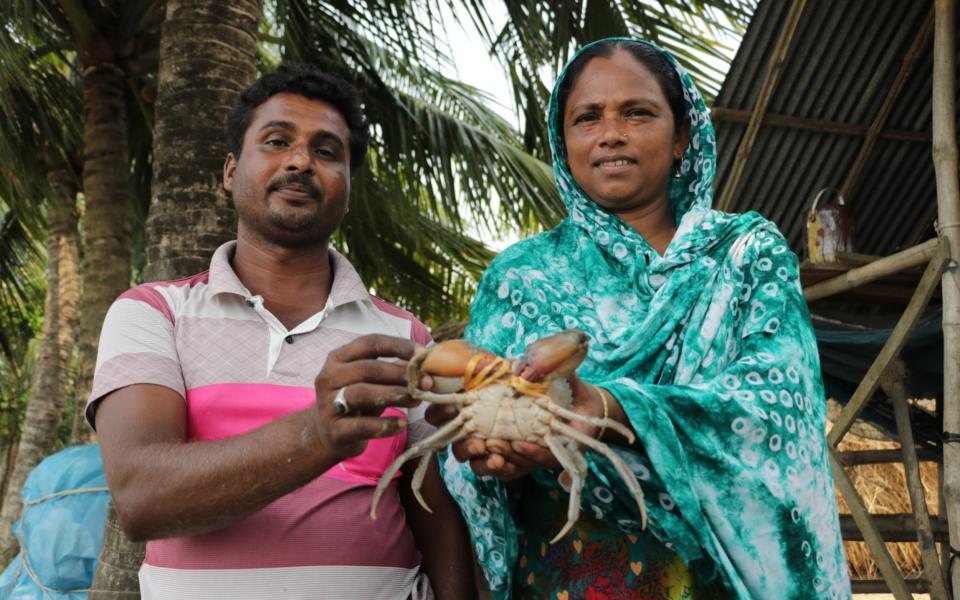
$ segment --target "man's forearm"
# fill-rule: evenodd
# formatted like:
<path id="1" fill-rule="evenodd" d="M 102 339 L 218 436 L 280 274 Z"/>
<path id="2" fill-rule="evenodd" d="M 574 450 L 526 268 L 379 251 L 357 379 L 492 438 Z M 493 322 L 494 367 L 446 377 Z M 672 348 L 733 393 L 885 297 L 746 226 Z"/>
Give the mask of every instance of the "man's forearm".
<path id="1" fill-rule="evenodd" d="M 121 456 L 112 457 L 109 482 L 121 522 L 130 537 L 137 539 L 150 539 L 197 534 L 221 528 L 254 512 L 283 495 L 300 487 L 341 460 L 331 451 L 319 450 L 312 419 L 317 419 L 315 410 L 307 410 L 290 415 L 243 435 L 222 440 L 189 443 L 161 441 L 140 445 Z"/>

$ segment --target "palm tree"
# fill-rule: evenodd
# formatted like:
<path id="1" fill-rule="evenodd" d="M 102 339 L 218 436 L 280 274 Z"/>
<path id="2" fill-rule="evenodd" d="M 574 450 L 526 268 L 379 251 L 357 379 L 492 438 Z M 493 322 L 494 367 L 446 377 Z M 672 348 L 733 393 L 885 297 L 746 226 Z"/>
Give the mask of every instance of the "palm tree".
<path id="1" fill-rule="evenodd" d="M 44 290 L 42 285 L 43 271 L 41 245 L 10 209 L 6 202 L 0 197 L 0 271 L 5 275 L 0 284 L 0 499 L 4 496 L 12 467 L 15 463 L 23 410 L 29 396 L 37 353 L 35 339 L 42 318 Z"/>
<path id="2" fill-rule="evenodd" d="M 155 0 L 13 0 L 0 8 L 0 14 L 17 42 L 3 47 L 4 58 L 19 57 L 18 62 L 58 57 L 67 65 L 74 65 L 82 89 L 83 159 L 82 189 L 84 194 L 83 255 L 85 265 L 92 266 L 83 270 L 82 315 L 80 321 L 78 371 L 76 386 L 77 398 L 85 399 L 91 387 L 100 325 L 109 305 L 131 283 L 132 223 L 132 202 L 128 145 L 128 108 L 131 84 L 155 65 L 159 3 Z M 76 115 L 65 115 L 65 121 L 74 120 Z"/>
<path id="3" fill-rule="evenodd" d="M 146 279 L 170 279 L 204 270 L 214 249 L 224 241 L 233 237 L 235 230 L 233 210 L 219 183 L 219 175 L 226 152 L 224 125 L 231 102 L 254 78 L 257 31 L 261 15 L 260 0 L 206 0 L 192 3 L 168 3 L 161 30 L 160 55 L 153 152 L 153 198 L 146 227 Z M 139 590 L 137 573 L 145 551 L 144 544 L 130 541 L 119 526 L 114 508 L 111 504 L 95 577 L 89 596 L 90 600 L 105 600 L 133 595 Z"/>
<path id="4" fill-rule="evenodd" d="M 33 384 L 25 406 L 8 407 L 6 444 L 5 460 L 3 502 L 0 508 L 0 553 L 8 557 L 17 549 L 10 527 L 21 511 L 20 493 L 24 482 L 31 469 L 55 449 L 63 406 L 71 383 L 70 368 L 75 342 L 75 318 L 80 291 L 79 274 L 79 239 L 76 210 L 77 180 L 70 150 L 78 145 L 80 129 L 60 120 L 79 106 L 79 97 L 74 86 L 63 77 L 63 63 L 57 60 L 28 61 L 22 53 L 4 52 L 12 59 L 11 70 L 4 73 L 7 84 L 0 93 L 0 106 L 18 115 L 17 119 L 5 120 L 0 133 L 0 154 L 5 169 L 0 172 L 0 197 L 7 206 L 7 224 L 24 226 L 4 228 L 5 242 L 23 247 L 26 241 L 46 235 L 47 242 L 46 295 L 43 324 L 33 376 Z M 0 260 L 6 282 L 24 281 L 23 274 L 7 274 L 17 266 L 23 273 L 34 253 L 13 254 L 13 264 Z M 12 311 L 30 311 L 21 293 L 21 298 L 7 296 Z M 9 50 L 14 39 L 11 30 L 6 28 L 0 36 L 0 49 Z M 45 217 L 46 226 L 38 235 L 36 221 Z M 16 440 L 22 414 L 23 423 L 18 445 Z"/>
<path id="5" fill-rule="evenodd" d="M 156 40 L 156 2 L 150 0 L 77 3 L 73 0 L 62 0 L 49 14 L 54 18 L 67 38 L 74 41 L 82 66 L 84 140 L 83 187 L 85 199 L 84 230 L 84 274 L 77 385 L 77 399 L 85 400 L 91 389 L 100 327 L 110 303 L 131 284 L 132 219 L 127 111 L 128 82 L 150 66 Z"/>
<path id="6" fill-rule="evenodd" d="M 162 27 L 153 152 L 153 197 L 146 226 L 146 253 L 145 280 L 168 279 L 192 274 L 205 270 L 216 247 L 234 237 L 236 228 L 233 207 L 222 188 L 220 175 L 226 153 L 225 128 L 226 115 L 234 99 L 256 76 L 257 32 L 261 17 L 261 0 L 204 0 L 190 3 L 168 3 Z"/>
<path id="7" fill-rule="evenodd" d="M 12 532 L 13 522 L 19 517 L 22 508 L 21 493 L 26 477 L 34 467 L 54 450 L 65 399 L 69 391 L 69 369 L 75 341 L 75 317 L 80 294 L 79 240 L 75 202 L 77 185 L 68 171 L 50 171 L 49 178 L 55 201 L 50 204 L 48 212 L 46 297 L 43 326 L 34 376 L 35 380 L 27 403 L 16 462 L 8 481 L 0 515 L 0 551 L 7 560 L 16 553 L 17 543 Z"/>

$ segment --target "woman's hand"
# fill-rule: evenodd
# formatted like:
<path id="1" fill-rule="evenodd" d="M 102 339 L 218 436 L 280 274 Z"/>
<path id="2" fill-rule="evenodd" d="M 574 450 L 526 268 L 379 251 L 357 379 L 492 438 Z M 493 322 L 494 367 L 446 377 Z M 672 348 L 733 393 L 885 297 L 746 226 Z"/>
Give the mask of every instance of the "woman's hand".
<path id="1" fill-rule="evenodd" d="M 536 468 L 560 468 L 558 461 L 547 448 L 536 443 L 495 439 L 468 438 L 452 445 L 455 458 L 461 462 L 469 461 L 471 467 L 477 475 L 494 476 L 507 481 L 523 477 Z M 568 378 L 574 398 L 571 410 L 577 413 L 593 417 L 603 417 L 605 413 L 603 399 L 598 388 L 583 381 L 574 374 Z M 426 419 L 437 427 L 456 416 L 458 409 L 449 405 L 431 405 L 427 410 Z M 626 418 L 618 402 L 607 392 L 607 403 L 606 415 L 610 418 Z M 572 420 L 569 425 L 588 436 L 595 437 L 599 431 L 596 426 Z"/>

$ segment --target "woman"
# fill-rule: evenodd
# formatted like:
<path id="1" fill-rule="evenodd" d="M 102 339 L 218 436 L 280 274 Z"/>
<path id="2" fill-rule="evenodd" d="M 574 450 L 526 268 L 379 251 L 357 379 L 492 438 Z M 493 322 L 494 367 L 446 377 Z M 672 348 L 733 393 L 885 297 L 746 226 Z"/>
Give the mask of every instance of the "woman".
<path id="1" fill-rule="evenodd" d="M 532 341 L 565 328 L 581 328 L 590 337 L 590 351 L 574 386 L 576 411 L 619 419 L 635 431 L 639 442 L 629 449 L 613 432 L 588 430 L 619 450 L 643 485 L 650 523 L 640 531 L 638 509 L 606 459 L 588 452 L 591 472 L 584 489 L 581 519 L 571 533 L 552 545 L 548 542 L 565 521 L 566 497 L 553 470 L 533 468 L 557 465 L 542 447 L 472 439 L 453 448 L 457 458 L 470 460 L 470 468 L 448 456 L 443 475 L 466 517 L 486 576 L 498 598 L 847 598 L 850 594 L 823 431 L 825 406 L 816 347 L 799 283 L 797 261 L 775 226 L 755 213 L 733 215 L 711 210 L 716 144 L 708 113 L 691 79 L 669 54 L 646 42 L 610 38 L 583 48 L 561 73 L 551 98 L 548 120 L 556 181 L 570 214 L 557 228 L 512 246 L 497 257 L 484 276 L 473 305 L 467 339 L 498 354 L 515 358 Z M 485 474 L 508 479 L 528 473 L 517 489 Z"/>

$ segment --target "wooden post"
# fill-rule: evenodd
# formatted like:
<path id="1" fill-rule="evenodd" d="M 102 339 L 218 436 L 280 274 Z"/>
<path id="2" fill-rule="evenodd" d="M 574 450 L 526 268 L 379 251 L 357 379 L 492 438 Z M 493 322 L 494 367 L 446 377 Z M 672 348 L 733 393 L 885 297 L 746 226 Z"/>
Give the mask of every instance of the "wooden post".
<path id="1" fill-rule="evenodd" d="M 910 513 L 870 514 L 871 521 L 883 539 L 885 543 L 908 542 L 917 542 L 917 520 L 914 514 Z M 863 533 L 857 525 L 855 520 L 850 514 L 840 514 L 840 527 L 843 540 L 848 541 L 864 541 Z M 939 541 L 945 541 L 948 535 L 947 528 L 938 521 L 930 521 L 932 538 Z"/>
<path id="2" fill-rule="evenodd" d="M 931 259 L 911 300 L 878 355 L 852 396 L 841 412 L 827 436 L 830 446 L 835 447 L 850 428 L 873 395 L 882 375 L 886 370 L 891 361 L 898 357 L 911 332 L 923 314 L 931 297 L 936 290 L 947 260 L 943 246 L 938 246 L 937 254 Z"/>
<path id="3" fill-rule="evenodd" d="M 898 463 L 902 463 L 902 451 L 898 449 L 884 449 L 878 450 L 844 451 L 838 453 L 838 458 L 845 467 L 868 465 Z M 914 451 L 919 461 L 926 462 L 934 462 L 940 465 L 943 458 L 937 452 L 925 446 L 915 446 Z"/>
<path id="4" fill-rule="evenodd" d="M 902 361 L 898 360 L 893 363 L 882 384 L 885 392 L 889 395 L 894 406 L 896 423 L 903 461 L 906 482 L 916 525 L 916 538 L 919 544 L 924 572 L 924 576 L 929 586 L 928 590 L 932 600 L 948 600 L 947 590 L 934 539 L 932 526 L 926 502 L 917 456 L 914 450 L 915 444 L 912 431 L 906 392 L 903 379 L 907 373 Z"/>
<path id="5" fill-rule="evenodd" d="M 952 260 L 942 279 L 944 355 L 944 431 L 951 433 L 960 433 L 960 274 L 956 268 L 960 250 L 960 188 L 958 184 L 958 153 L 956 140 L 955 99 L 955 0 L 935 0 L 935 18 L 932 107 L 933 157 L 936 174 L 939 227 Z M 944 493 L 952 548 L 960 550 L 960 443 L 944 443 Z M 951 560 L 950 578 L 955 599 L 960 593 L 960 562 Z"/>
<path id="6" fill-rule="evenodd" d="M 723 211 L 730 209 L 761 124 L 765 116 L 767 107 L 775 89 L 780 75 L 780 69 L 785 59 L 807 0 L 794 0 L 779 36 L 775 50 L 768 63 L 762 87 L 747 128 L 737 150 L 731 170 L 716 208 Z"/>
<path id="7" fill-rule="evenodd" d="M 835 449 L 831 446 L 829 450 L 832 472 L 835 482 L 850 510 L 851 515 L 862 533 L 865 542 L 869 548 L 886 583 L 896 600 L 911 600 L 912 596 L 905 580 L 895 563 L 869 512 L 851 480 L 837 458 Z"/>

